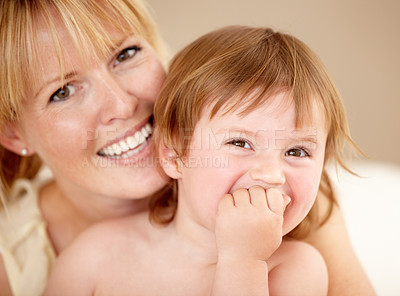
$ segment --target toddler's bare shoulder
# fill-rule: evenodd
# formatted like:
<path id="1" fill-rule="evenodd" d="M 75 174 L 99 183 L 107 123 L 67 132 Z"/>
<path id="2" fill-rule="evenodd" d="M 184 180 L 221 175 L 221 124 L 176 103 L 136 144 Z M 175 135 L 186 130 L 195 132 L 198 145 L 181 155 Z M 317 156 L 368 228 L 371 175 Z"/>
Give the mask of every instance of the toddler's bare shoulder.
<path id="1" fill-rule="evenodd" d="M 292 266 L 297 267 L 306 264 L 310 267 L 310 261 L 317 268 L 325 269 L 326 267 L 324 260 L 322 256 L 318 250 L 313 246 L 305 242 L 291 239 L 284 238 L 281 245 L 274 254 L 270 257 L 270 264 L 271 268 L 282 265 L 287 267 L 288 266 Z"/>

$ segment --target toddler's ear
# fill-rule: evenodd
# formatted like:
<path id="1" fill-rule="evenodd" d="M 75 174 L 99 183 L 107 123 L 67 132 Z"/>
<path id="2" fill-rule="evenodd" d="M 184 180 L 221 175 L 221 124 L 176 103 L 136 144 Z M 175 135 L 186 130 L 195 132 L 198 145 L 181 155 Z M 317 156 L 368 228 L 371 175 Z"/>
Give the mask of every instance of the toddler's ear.
<path id="1" fill-rule="evenodd" d="M 167 147 L 164 143 L 160 143 L 158 148 L 159 150 L 160 163 L 164 171 L 170 178 L 175 179 L 180 179 L 182 174 L 180 170 L 182 163 L 174 149 L 170 147 Z"/>

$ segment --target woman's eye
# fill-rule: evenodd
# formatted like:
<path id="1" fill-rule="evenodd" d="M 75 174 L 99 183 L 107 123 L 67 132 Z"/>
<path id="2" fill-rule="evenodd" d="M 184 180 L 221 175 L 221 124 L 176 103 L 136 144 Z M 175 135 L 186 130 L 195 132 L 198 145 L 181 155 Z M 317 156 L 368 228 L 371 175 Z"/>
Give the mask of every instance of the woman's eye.
<path id="1" fill-rule="evenodd" d="M 236 139 L 234 140 L 232 140 L 227 143 L 230 145 L 232 145 L 238 147 L 247 149 L 251 149 L 251 147 L 249 143 L 244 140 Z"/>
<path id="2" fill-rule="evenodd" d="M 115 62 L 115 66 L 133 57 L 140 49 L 140 48 L 136 46 L 132 46 L 123 50 L 119 53 L 117 54 Z"/>
<path id="3" fill-rule="evenodd" d="M 286 156 L 299 157 L 306 157 L 310 156 L 309 153 L 302 148 L 295 148 L 288 150 L 285 154 Z"/>
<path id="4" fill-rule="evenodd" d="M 50 98 L 50 102 L 54 102 L 63 101 L 67 99 L 75 93 L 75 87 L 71 85 L 65 85 L 52 94 Z"/>

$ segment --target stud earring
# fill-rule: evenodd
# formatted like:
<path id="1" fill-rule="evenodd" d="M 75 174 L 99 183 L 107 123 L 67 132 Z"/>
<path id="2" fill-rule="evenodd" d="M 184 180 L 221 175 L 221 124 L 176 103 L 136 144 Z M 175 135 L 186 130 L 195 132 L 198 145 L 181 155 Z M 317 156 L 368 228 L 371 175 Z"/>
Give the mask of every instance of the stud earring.
<path id="1" fill-rule="evenodd" d="M 24 156 L 25 156 L 29 153 L 28 152 L 27 148 L 23 148 L 21 151 L 21 155 Z"/>

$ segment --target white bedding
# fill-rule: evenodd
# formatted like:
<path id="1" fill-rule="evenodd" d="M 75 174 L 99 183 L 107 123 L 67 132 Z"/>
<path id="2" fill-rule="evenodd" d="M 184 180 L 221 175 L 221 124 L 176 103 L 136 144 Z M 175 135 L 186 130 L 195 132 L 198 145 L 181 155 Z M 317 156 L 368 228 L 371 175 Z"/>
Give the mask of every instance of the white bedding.
<path id="1" fill-rule="evenodd" d="M 356 177 L 342 170 L 338 170 L 338 177 L 334 172 L 332 175 L 344 213 L 353 245 L 378 294 L 383 296 L 400 295 L 400 192 L 400 166 L 388 163 L 363 161 L 354 163 L 351 167 L 362 177 Z"/>

